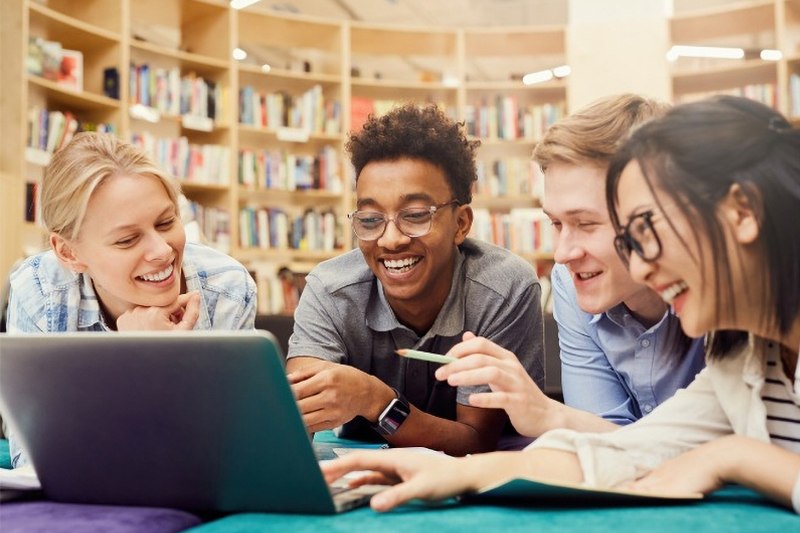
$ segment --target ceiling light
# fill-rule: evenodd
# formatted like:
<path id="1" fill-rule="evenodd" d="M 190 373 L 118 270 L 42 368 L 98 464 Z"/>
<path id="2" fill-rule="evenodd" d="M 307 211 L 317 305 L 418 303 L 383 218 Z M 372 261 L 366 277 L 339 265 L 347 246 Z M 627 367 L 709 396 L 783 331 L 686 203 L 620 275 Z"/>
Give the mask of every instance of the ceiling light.
<path id="1" fill-rule="evenodd" d="M 553 71 L 548 69 L 546 70 L 525 74 L 522 79 L 523 85 L 531 85 L 546 82 L 552 80 L 554 76 Z"/>
<path id="2" fill-rule="evenodd" d="M 232 55 L 234 60 L 241 61 L 245 59 L 246 59 L 248 55 L 246 51 L 238 47 L 233 50 L 233 54 Z"/>
<path id="3" fill-rule="evenodd" d="M 762 60 L 777 61 L 781 60 L 783 56 L 782 52 L 779 50 L 769 49 L 765 49 L 760 52 L 760 57 Z"/>
<path id="4" fill-rule="evenodd" d="M 731 59 L 744 59 L 745 51 L 741 48 L 697 46 L 675 45 L 667 53 L 667 59 L 673 61 L 680 57 L 693 57 L 708 58 Z"/>
<path id="5" fill-rule="evenodd" d="M 571 67 L 568 65 L 564 65 L 562 66 L 556 67 L 552 69 L 553 74 L 558 78 L 562 78 L 571 75 Z"/>
<path id="6" fill-rule="evenodd" d="M 262 64 L 261 69 L 262 72 L 266 73 L 270 72 L 271 68 L 271 66 L 270 65 L 265 63 L 266 64 Z"/>
<path id="7" fill-rule="evenodd" d="M 233 9 L 242 9 L 250 6 L 256 3 L 261 0 L 231 0 L 230 5 Z"/>

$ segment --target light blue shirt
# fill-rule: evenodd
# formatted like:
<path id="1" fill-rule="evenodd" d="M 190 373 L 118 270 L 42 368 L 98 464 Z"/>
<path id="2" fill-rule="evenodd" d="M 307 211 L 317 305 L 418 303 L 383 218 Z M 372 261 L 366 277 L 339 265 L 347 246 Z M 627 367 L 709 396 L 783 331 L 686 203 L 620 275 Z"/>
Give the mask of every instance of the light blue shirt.
<path id="1" fill-rule="evenodd" d="M 616 424 L 625 425 L 641 418 L 670 397 L 679 389 L 687 386 L 705 365 L 702 338 L 693 340 L 684 356 L 674 352 L 675 348 L 669 345 L 671 329 L 680 327 L 677 317 L 669 309 L 659 322 L 647 329 L 621 304 L 604 313 L 593 315 L 580 310 L 573 282 L 566 266 L 556 264 L 551 273 L 554 303 L 554 315 L 558 328 L 562 374 L 562 387 L 565 404 L 600 416 Z"/>
<path id="2" fill-rule="evenodd" d="M 76 274 L 61 266 L 51 250 L 28 258 L 11 275 L 11 291 L 8 312 L 8 333 L 43 333 L 77 331 L 111 331 L 102 315 L 90 276 L 83 274 Z M 182 267 L 188 291 L 198 291 L 201 298 L 200 316 L 194 330 L 230 330 L 253 329 L 256 312 L 256 285 L 246 269 L 234 259 L 211 248 L 202 245 L 186 243 Z M 13 467 L 21 466 L 28 461 L 11 436 L 9 441 Z"/>

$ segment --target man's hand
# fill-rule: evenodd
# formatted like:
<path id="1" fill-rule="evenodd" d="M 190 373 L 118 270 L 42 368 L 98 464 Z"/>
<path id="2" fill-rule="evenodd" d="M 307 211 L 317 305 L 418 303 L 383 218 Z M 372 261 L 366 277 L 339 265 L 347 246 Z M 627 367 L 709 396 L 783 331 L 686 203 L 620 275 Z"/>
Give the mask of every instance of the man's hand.
<path id="1" fill-rule="evenodd" d="M 394 391 L 377 378 L 352 367 L 346 365 L 310 358 L 303 358 L 302 366 L 289 372 L 288 377 L 308 431 L 312 433 L 337 427 L 359 415 L 374 423 L 382 411 L 395 396 Z"/>
<path id="2" fill-rule="evenodd" d="M 552 417 L 561 405 L 547 397 L 539 388 L 513 353 L 482 337 L 466 332 L 463 337 L 463 341 L 452 348 L 447 354 L 460 360 L 443 366 L 436 371 L 436 379 L 445 380 L 452 386 L 464 386 L 489 385 L 491 392 L 471 394 L 469 401 L 473 407 L 504 409 L 513 425 L 520 434 L 531 437 L 537 437 L 553 427 Z"/>
<path id="3" fill-rule="evenodd" d="M 151 307 L 138 306 L 124 313 L 117 318 L 116 325 L 118 331 L 170 330 L 192 330 L 200 315 L 200 293 L 194 292 L 182 294 L 170 305 L 159 307 L 155 306 Z"/>

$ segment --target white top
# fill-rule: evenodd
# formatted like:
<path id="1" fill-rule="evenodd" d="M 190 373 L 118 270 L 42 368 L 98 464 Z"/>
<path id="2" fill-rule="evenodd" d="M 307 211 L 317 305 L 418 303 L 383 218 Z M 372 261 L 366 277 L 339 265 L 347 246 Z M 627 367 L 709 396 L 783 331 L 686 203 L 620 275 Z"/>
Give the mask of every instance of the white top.
<path id="1" fill-rule="evenodd" d="M 574 452 L 578 455 L 586 485 L 592 487 L 609 488 L 641 477 L 665 461 L 715 439 L 732 434 L 740 435 L 793 450 L 784 439 L 771 439 L 767 424 L 767 410 L 761 392 L 765 388 L 766 360 L 780 361 L 780 346 L 761 338 L 751 337 L 750 342 L 740 353 L 719 361 L 712 361 L 686 389 L 679 390 L 675 396 L 658 407 L 651 414 L 632 424 L 610 433 L 592 434 L 563 429 L 550 431 L 537 439 L 529 448 L 548 448 Z M 793 412 L 789 418 L 800 419 L 800 364 L 791 387 L 786 393 L 784 407 Z M 800 476 L 797 477 L 792 494 L 792 503 L 795 511 L 800 513 Z"/>

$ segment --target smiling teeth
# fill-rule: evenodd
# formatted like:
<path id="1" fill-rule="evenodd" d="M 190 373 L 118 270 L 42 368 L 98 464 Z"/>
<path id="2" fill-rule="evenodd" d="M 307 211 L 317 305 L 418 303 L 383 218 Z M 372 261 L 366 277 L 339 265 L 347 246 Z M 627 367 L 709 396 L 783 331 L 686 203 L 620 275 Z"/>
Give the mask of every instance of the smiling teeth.
<path id="1" fill-rule="evenodd" d="M 674 299 L 683 292 L 688 289 L 688 285 L 683 281 L 679 281 L 659 293 L 662 299 L 667 302 L 671 304 Z"/>
<path id="2" fill-rule="evenodd" d="M 596 272 L 594 273 L 577 273 L 576 275 L 579 279 L 584 280 L 590 279 L 600 274 Z"/>
<path id="3" fill-rule="evenodd" d="M 387 269 L 404 271 L 408 270 L 412 266 L 419 262 L 422 258 L 416 257 L 414 258 L 407 258 L 399 260 L 384 260 L 384 264 Z"/>
<path id="4" fill-rule="evenodd" d="M 162 281 L 168 278 L 172 273 L 175 267 L 171 264 L 162 271 L 154 274 L 146 274 L 139 277 L 147 281 L 156 282 Z"/>

